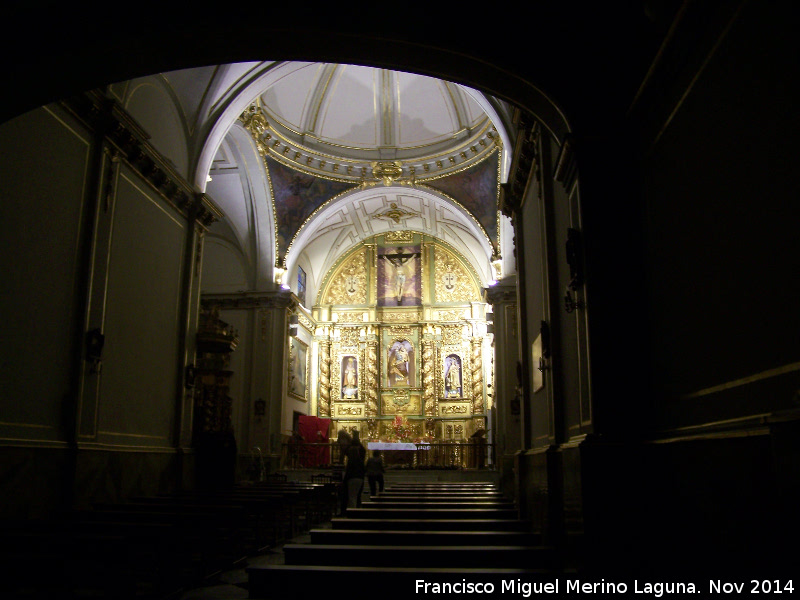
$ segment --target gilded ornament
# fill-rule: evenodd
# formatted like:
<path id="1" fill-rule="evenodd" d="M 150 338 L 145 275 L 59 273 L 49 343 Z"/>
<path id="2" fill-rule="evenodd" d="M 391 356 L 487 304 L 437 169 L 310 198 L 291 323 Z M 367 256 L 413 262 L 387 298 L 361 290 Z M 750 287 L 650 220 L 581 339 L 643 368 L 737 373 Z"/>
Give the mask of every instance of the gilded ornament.
<path id="1" fill-rule="evenodd" d="M 414 311 L 412 312 L 386 312 L 381 315 L 381 320 L 385 322 L 419 322 L 423 315 L 418 311 Z"/>
<path id="2" fill-rule="evenodd" d="M 482 373 L 481 340 L 475 337 L 472 341 L 471 372 L 472 370 L 472 393 L 475 413 L 483 413 L 483 396 Z"/>
<path id="3" fill-rule="evenodd" d="M 366 266 L 366 257 L 365 252 L 361 250 L 347 260 L 332 278 L 325 297 L 328 304 L 363 304 L 367 303 Z"/>
<path id="4" fill-rule="evenodd" d="M 366 354 L 366 387 L 367 391 L 366 398 L 366 407 L 367 415 L 378 415 L 378 398 L 377 394 L 378 384 L 378 357 L 377 342 L 371 342 L 367 345 Z"/>
<path id="5" fill-rule="evenodd" d="M 413 242 L 413 232 L 408 230 L 399 230 L 397 231 L 392 231 L 386 232 L 385 237 L 386 242 Z"/>
<path id="6" fill-rule="evenodd" d="M 467 403 L 454 404 L 444 403 L 440 402 L 439 407 L 439 414 L 443 416 L 450 415 L 465 415 L 469 414 L 469 407 Z"/>
<path id="7" fill-rule="evenodd" d="M 385 186 L 391 186 L 395 180 L 398 180 L 402 175 L 402 163 L 398 161 L 392 161 L 390 162 L 376 162 L 372 163 L 373 176 L 377 179 L 382 180 Z"/>
<path id="8" fill-rule="evenodd" d="M 330 416 L 330 342 L 322 341 L 319 346 L 320 350 L 319 377 L 319 417 L 325 417 Z"/>
<path id="9" fill-rule="evenodd" d="M 457 309 L 455 310 L 441 310 L 437 311 L 437 316 L 440 321 L 459 321 L 464 318 L 464 311 Z"/>
<path id="10" fill-rule="evenodd" d="M 389 335 L 395 336 L 396 335 L 411 335 L 413 331 L 413 328 L 409 326 L 393 326 L 389 328 Z"/>
<path id="11" fill-rule="evenodd" d="M 463 267 L 455 257 L 441 247 L 437 247 L 435 251 L 436 258 L 435 263 L 435 294 L 437 301 L 445 302 L 468 301 L 475 301 L 480 299 L 480 293 Z"/>
<path id="12" fill-rule="evenodd" d="M 356 327 L 343 327 L 338 330 L 341 332 L 340 338 L 340 342 L 342 346 L 358 347 L 360 336 L 360 328 Z"/>
<path id="13" fill-rule="evenodd" d="M 364 317 L 363 311 L 344 311 L 340 312 L 336 312 L 337 317 L 339 323 L 359 323 L 363 321 Z"/>
<path id="14" fill-rule="evenodd" d="M 460 345 L 464 340 L 463 329 L 461 325 L 444 325 L 442 328 L 442 340 L 443 344 L 454 345 Z"/>
<path id="15" fill-rule="evenodd" d="M 398 207 L 397 203 L 391 201 L 390 208 L 381 212 L 377 212 L 371 216 L 375 219 L 389 219 L 399 224 L 401 220 L 416 216 L 420 216 L 418 212 L 408 210 Z"/>
<path id="16" fill-rule="evenodd" d="M 434 384 L 435 380 L 434 371 L 434 350 L 433 343 L 429 342 L 423 342 L 422 353 L 422 368 L 423 400 L 425 415 L 433 415 L 435 410 L 434 393 Z"/>

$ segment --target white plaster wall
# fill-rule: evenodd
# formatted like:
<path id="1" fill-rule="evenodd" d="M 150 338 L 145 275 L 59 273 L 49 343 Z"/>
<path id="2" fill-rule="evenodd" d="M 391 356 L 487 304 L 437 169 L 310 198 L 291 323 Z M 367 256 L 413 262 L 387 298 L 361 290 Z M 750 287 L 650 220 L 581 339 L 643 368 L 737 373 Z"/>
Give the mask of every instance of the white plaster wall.
<path id="1" fill-rule="evenodd" d="M 151 136 L 149 142 L 165 157 L 169 159 L 184 178 L 189 179 L 187 139 L 185 120 L 181 110 L 167 91 L 164 84 L 156 75 L 132 81 L 128 89 L 128 95 L 124 105 L 126 109 L 134 118 Z"/>
<path id="2" fill-rule="evenodd" d="M 223 293 L 243 291 L 249 289 L 243 257 L 240 252 L 227 241 L 221 238 L 207 235 L 204 242 L 203 253 L 202 280 L 201 278 L 202 291 L 206 293 Z"/>
<path id="3" fill-rule="evenodd" d="M 176 389 L 178 370 L 178 324 L 180 320 L 181 283 L 186 232 L 185 222 L 130 171 L 122 168 L 114 206 L 114 220 L 111 241 L 104 325 L 105 343 L 98 412 L 98 439 L 113 444 L 162 446 L 169 445 L 174 435 Z"/>
<path id="4" fill-rule="evenodd" d="M 65 398 L 69 394 L 77 307 L 75 280 L 78 275 L 80 230 L 89 164 L 89 136 L 56 109 L 40 108 L 0 125 L 0 156 L 4 157 L 0 179 L 0 201 L 4 209 L 0 225 L 0 247 L 2 251 L 2 269 L 0 273 L 0 312 L 3 316 L 3 346 L 0 363 L 0 437 L 50 440 L 62 438 L 59 421 Z M 40 145 L 47 140 L 46 151 Z"/>

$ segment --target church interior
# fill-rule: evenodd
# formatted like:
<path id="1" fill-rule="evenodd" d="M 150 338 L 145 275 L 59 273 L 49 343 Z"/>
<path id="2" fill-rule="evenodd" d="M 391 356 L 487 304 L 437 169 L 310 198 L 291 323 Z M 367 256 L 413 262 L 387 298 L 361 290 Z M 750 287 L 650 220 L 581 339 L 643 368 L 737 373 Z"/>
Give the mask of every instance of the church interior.
<path id="1" fill-rule="evenodd" d="M 798 239 L 798 21 L 790 2 L 649 0 L 608 6 L 543 2 L 524 14 L 472 15 L 468 27 L 433 18 L 416 26 L 399 15 L 370 23 L 335 13 L 282 14 L 261 6 L 228 22 L 221 11 L 108 16 L 98 7 L 59 37 L 63 8 L 38 16 L 22 5 L 9 15 L 26 35 L 1 42 L 10 58 L 0 120 L 4 343 L 0 372 L 0 505 L 6 559 L 14 556 L 20 527 L 47 527 L 71 511 L 138 498 L 284 477 L 298 467 L 337 469 L 337 431 L 357 432 L 364 444 L 414 444 L 425 451 L 391 466 L 459 482 L 486 480 L 513 501 L 517 515 L 546 543 L 596 576 L 637 572 L 777 579 L 796 563 L 800 497 L 800 254 Z M 317 462 L 297 465 L 289 454 L 297 433 Z"/>

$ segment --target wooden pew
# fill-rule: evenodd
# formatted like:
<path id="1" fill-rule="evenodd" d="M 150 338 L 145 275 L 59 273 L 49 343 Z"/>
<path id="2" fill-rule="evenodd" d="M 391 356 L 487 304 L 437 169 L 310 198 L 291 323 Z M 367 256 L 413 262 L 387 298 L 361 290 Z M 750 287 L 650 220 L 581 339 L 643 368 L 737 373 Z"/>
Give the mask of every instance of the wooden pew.
<path id="1" fill-rule="evenodd" d="M 57 519 L 42 523 L 23 523 L 12 531 L 3 529 L 0 562 L 2 569 L 0 588 L 9 594 L 1 597 L 70 598 L 95 597 L 110 598 L 159 597 L 178 591 L 184 582 L 176 576 L 178 564 L 173 560 L 177 549 L 172 528 L 167 525 L 148 527 L 141 524 L 131 527 L 126 524 L 74 521 Z"/>

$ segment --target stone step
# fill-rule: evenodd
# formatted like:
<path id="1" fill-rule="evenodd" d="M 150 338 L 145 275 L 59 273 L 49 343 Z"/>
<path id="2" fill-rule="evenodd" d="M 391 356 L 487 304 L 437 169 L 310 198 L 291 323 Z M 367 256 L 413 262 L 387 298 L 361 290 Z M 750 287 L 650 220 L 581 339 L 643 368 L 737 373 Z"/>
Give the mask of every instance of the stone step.
<path id="1" fill-rule="evenodd" d="M 432 519 L 517 519 L 519 515 L 517 509 L 507 508 L 477 508 L 471 509 L 445 508 L 348 508 L 346 514 L 347 518 L 392 519 L 413 519 L 417 520 Z"/>
<path id="2" fill-rule="evenodd" d="M 529 520 L 511 519 L 423 519 L 419 520 L 405 519 L 356 518 L 357 517 L 334 517 L 331 521 L 331 528 L 336 529 L 379 530 L 393 530 L 408 531 L 412 530 L 427 531 L 529 531 L 531 524 Z"/>
<path id="3" fill-rule="evenodd" d="M 486 509 L 515 509 L 516 505 L 512 502 L 508 501 L 489 500 L 483 501 L 455 500 L 447 500 L 443 499 L 433 500 L 415 500 L 409 499 L 400 501 L 366 501 L 362 502 L 361 508 L 368 509 L 372 508 L 385 509 L 461 509 L 465 510 Z"/>
<path id="4" fill-rule="evenodd" d="M 522 531 L 475 531 L 453 530 L 428 530 L 354 529 L 311 529 L 309 533 L 311 543 L 316 544 L 389 545 L 405 546 L 425 544 L 434 545 L 469 545 L 492 546 L 509 545 L 532 546 L 541 544 L 541 538 L 539 534 Z"/>
<path id="5" fill-rule="evenodd" d="M 421 545 L 399 546 L 331 544 L 298 544 L 290 543 L 282 546 L 286 565 L 360 566 L 379 567 L 446 567 L 477 568 L 488 564 L 519 568 L 537 567 L 547 569 L 553 568 L 555 555 L 552 547 L 515 545 L 487 546 Z"/>
<path id="6" fill-rule="evenodd" d="M 486 596 L 483 591 L 487 584 L 493 586 L 495 595 L 505 594 L 511 597 L 524 597 L 519 587 L 501 593 L 504 584 L 513 586 L 519 583 L 552 582 L 557 580 L 556 572 L 569 574 L 569 571 L 559 571 L 531 567 L 517 568 L 482 566 L 474 569 L 457 567 L 453 568 L 384 566 L 380 567 L 315 565 L 265 565 L 247 568 L 249 598 L 274 598 L 276 590 L 299 590 L 305 581 L 321 581 L 324 588 L 323 594 L 352 589 L 354 584 L 369 595 L 387 599 L 412 598 L 433 593 L 432 584 L 454 583 L 480 585 L 479 592 L 463 595 L 469 597 Z M 425 593 L 425 582 L 430 585 Z"/>
<path id="7" fill-rule="evenodd" d="M 422 498 L 426 499 L 445 498 L 464 498 L 487 499 L 495 498 L 500 499 L 505 499 L 504 493 L 492 491 L 471 491 L 466 490 L 454 491 L 401 491 L 395 490 L 389 491 L 387 490 L 370 497 L 379 499 L 386 498 L 398 499 L 411 498 Z"/>

